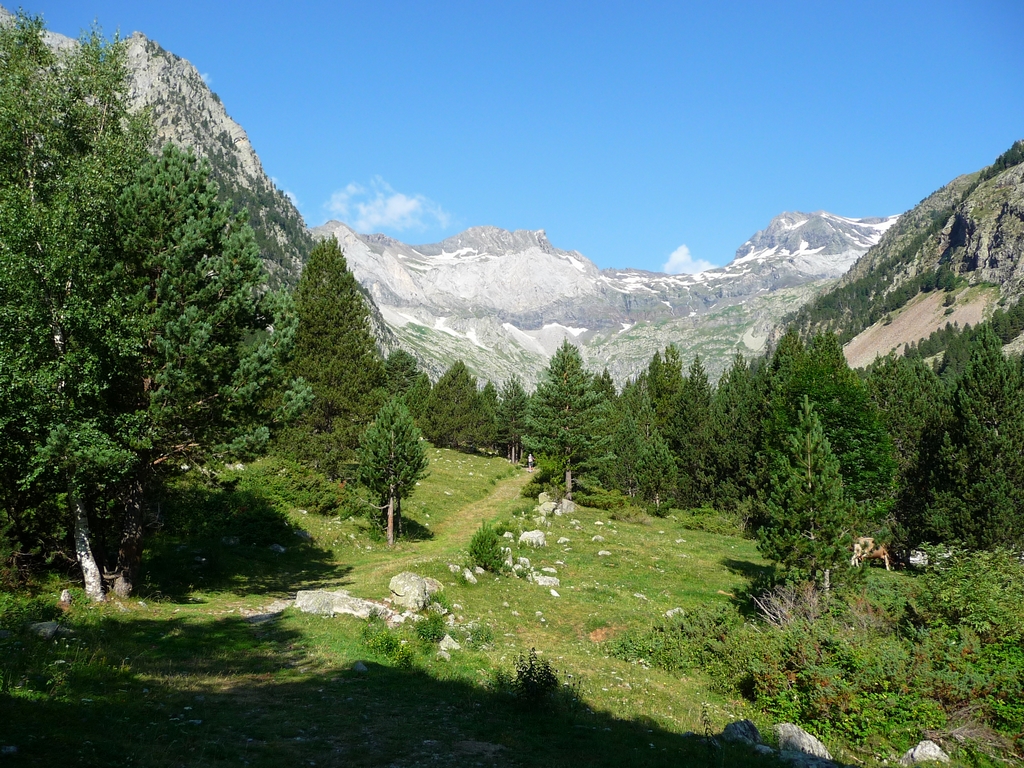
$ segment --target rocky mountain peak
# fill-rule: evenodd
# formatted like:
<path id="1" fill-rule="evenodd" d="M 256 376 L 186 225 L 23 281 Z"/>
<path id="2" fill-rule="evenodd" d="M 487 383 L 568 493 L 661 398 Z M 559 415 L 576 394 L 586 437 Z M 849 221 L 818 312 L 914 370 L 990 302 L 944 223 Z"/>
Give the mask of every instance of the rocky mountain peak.
<path id="1" fill-rule="evenodd" d="M 414 246 L 416 250 L 425 255 L 432 256 L 444 253 L 470 252 L 495 256 L 502 256 L 536 249 L 544 253 L 555 254 L 560 252 L 551 245 L 544 230 L 520 230 L 510 231 L 493 226 L 477 226 L 468 229 L 439 243 Z"/>

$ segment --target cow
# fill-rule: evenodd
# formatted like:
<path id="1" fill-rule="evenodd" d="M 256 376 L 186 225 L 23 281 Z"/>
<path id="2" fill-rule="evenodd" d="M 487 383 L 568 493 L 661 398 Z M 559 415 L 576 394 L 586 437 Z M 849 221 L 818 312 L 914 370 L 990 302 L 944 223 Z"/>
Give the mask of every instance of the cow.
<path id="1" fill-rule="evenodd" d="M 870 537 L 859 537 L 854 541 L 853 548 L 853 555 L 850 562 L 851 566 L 858 567 L 862 565 L 865 560 L 875 559 L 879 559 L 883 561 L 887 571 L 891 570 L 891 566 L 890 555 L 886 546 L 880 543 L 876 543 L 874 539 Z"/>

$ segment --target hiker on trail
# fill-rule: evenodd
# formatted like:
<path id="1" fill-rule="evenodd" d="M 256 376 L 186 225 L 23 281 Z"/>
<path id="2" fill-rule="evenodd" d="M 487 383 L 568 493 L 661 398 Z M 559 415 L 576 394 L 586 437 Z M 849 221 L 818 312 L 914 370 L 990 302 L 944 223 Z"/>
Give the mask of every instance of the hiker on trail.
<path id="1" fill-rule="evenodd" d="M 527 459 L 528 467 L 528 471 L 531 472 L 533 471 L 534 463 L 534 457 L 532 453 L 529 453 Z"/>

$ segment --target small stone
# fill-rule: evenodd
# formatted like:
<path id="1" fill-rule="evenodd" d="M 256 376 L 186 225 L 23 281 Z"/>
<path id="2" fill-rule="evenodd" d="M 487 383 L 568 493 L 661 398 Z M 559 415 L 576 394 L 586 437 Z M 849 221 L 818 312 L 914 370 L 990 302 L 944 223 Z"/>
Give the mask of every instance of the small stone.
<path id="1" fill-rule="evenodd" d="M 680 607 L 676 607 L 665 612 L 665 618 L 671 618 L 677 615 L 682 615 L 686 612 Z"/>
<path id="2" fill-rule="evenodd" d="M 538 504 L 542 504 L 546 503 L 550 501 L 550 496 L 547 492 L 543 492 L 538 495 L 537 500 L 538 498 Z"/>
<path id="3" fill-rule="evenodd" d="M 353 664 L 352 669 L 353 671 L 359 674 L 364 674 L 368 672 L 367 666 L 361 661 L 357 661 Z"/>
<path id="4" fill-rule="evenodd" d="M 594 525 L 602 526 L 605 524 L 601 521 L 595 521 Z"/>
<path id="5" fill-rule="evenodd" d="M 559 503 L 559 507 L 556 514 L 574 514 L 576 511 L 576 505 L 572 500 L 564 499 Z"/>
<path id="6" fill-rule="evenodd" d="M 309 541 L 313 539 L 312 535 L 308 532 L 302 529 L 298 529 L 294 531 L 294 535 L 304 540 Z"/>
<path id="7" fill-rule="evenodd" d="M 560 586 L 559 578 L 551 576 L 534 575 L 532 578 L 533 583 L 545 587 L 555 587 Z"/>
<path id="8" fill-rule="evenodd" d="M 753 749 L 758 753 L 766 756 L 775 755 L 775 750 L 769 746 L 764 744 L 756 744 Z"/>
<path id="9" fill-rule="evenodd" d="M 450 661 L 451 657 L 447 651 L 441 650 L 436 653 L 436 658 L 440 659 L 444 661 Z"/>
<path id="10" fill-rule="evenodd" d="M 64 589 L 61 593 L 59 598 L 59 602 L 66 605 L 70 605 L 72 599 L 70 591 L 68 589 Z"/>
<path id="11" fill-rule="evenodd" d="M 468 568 L 464 568 L 462 574 L 465 581 L 470 584 L 477 584 L 478 582 L 473 572 Z"/>
<path id="12" fill-rule="evenodd" d="M 559 593 L 555 590 L 551 588 L 550 593 L 551 595 L 556 598 L 560 597 Z"/>
<path id="13" fill-rule="evenodd" d="M 449 651 L 447 652 L 461 650 L 461 645 L 448 634 L 446 634 L 439 643 L 439 648 L 443 651 Z"/>
<path id="14" fill-rule="evenodd" d="M 459 566 L 450 562 L 448 565 L 449 571 L 453 574 L 458 574 L 461 570 Z"/>
<path id="15" fill-rule="evenodd" d="M 602 557 L 611 555 L 611 552 L 606 550 L 601 550 L 599 551 L 598 551 L 597 555 Z"/>
<path id="16" fill-rule="evenodd" d="M 603 536 L 599 535 L 596 535 L 592 537 L 592 542 L 604 542 L 605 540 Z"/>
<path id="17" fill-rule="evenodd" d="M 910 766 L 925 762 L 937 762 L 946 763 L 950 762 L 950 757 L 943 751 L 939 745 L 930 740 L 923 740 L 914 747 L 907 751 L 900 759 L 899 764 L 905 766 Z"/>
<path id="18" fill-rule="evenodd" d="M 506 531 L 502 534 L 503 538 L 510 539 L 515 539 L 515 535 L 510 531 Z"/>
<path id="19" fill-rule="evenodd" d="M 282 554 L 286 552 L 286 548 L 280 545 L 275 543 L 275 544 L 270 545 L 269 549 L 275 553 Z"/>
<path id="20" fill-rule="evenodd" d="M 560 545 L 568 544 L 571 540 L 568 538 L 563 536 L 558 539 L 556 543 Z"/>
<path id="21" fill-rule="evenodd" d="M 0 747 L 0 754 L 7 755 L 12 755 L 18 753 L 18 747 L 13 745 L 7 745 Z"/>
<path id="22" fill-rule="evenodd" d="M 540 504 L 538 510 L 540 514 L 545 516 L 550 514 L 554 512 L 556 508 L 556 503 L 549 501 Z"/>
<path id="23" fill-rule="evenodd" d="M 475 566 L 473 570 L 476 575 L 482 575 L 485 573 L 485 569 L 479 566 Z"/>
<path id="24" fill-rule="evenodd" d="M 531 566 L 529 559 L 524 557 L 520 557 L 516 559 L 518 565 L 524 568 L 529 569 Z"/>

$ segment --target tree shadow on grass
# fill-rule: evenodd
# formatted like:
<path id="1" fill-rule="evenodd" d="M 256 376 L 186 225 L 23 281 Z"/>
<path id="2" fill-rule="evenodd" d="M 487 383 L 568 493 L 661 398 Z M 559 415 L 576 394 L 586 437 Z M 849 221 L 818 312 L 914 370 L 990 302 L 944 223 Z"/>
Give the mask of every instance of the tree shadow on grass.
<path id="1" fill-rule="evenodd" d="M 195 541 L 185 541 L 165 536 L 152 543 L 144 557 L 141 596 L 159 597 L 186 603 L 196 591 L 230 592 L 240 596 L 256 594 L 281 597 L 298 589 L 340 587 L 347 584 L 351 566 L 337 564 L 333 553 L 307 542 L 290 543 L 282 554 L 264 546 L 227 543 L 220 539 Z"/>
<path id="2" fill-rule="evenodd" d="M 465 678 L 473 675 L 433 661 L 433 648 L 422 648 L 413 667 L 399 670 L 365 655 L 365 672 L 355 672 L 348 661 L 341 667 L 318 666 L 314 645 L 296 622 L 282 619 L 257 627 L 236 616 L 218 617 L 148 618 L 136 612 L 85 619 L 74 640 L 92 654 L 78 654 L 63 641 L 25 640 L 26 661 L 40 670 L 68 666 L 69 675 L 38 693 L 0 693 L 4 716 L 4 744 L 18 746 L 13 764 L 59 764 L 176 766 L 225 765 L 410 766 L 427 764 L 489 766 L 765 766 L 776 762 L 740 745 L 707 743 L 702 739 L 666 731 L 645 718 L 626 720 L 561 701 L 524 702 Z M 4 654 L 5 679 L 18 678 L 8 654 Z M 349 659 L 368 652 L 354 645 Z M 57 666 L 58 657 L 72 660 Z"/>

